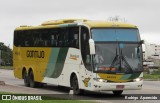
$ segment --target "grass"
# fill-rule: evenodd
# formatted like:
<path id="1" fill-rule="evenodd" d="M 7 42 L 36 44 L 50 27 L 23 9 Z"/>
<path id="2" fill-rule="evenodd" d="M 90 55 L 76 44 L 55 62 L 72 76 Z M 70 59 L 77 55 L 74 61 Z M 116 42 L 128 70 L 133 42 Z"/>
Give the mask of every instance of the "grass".
<path id="1" fill-rule="evenodd" d="M 145 72 L 143 78 L 146 79 L 147 79 L 160 80 L 160 68 L 158 71 L 154 71 L 150 74 L 147 74 Z"/>
<path id="2" fill-rule="evenodd" d="M 155 80 L 160 80 L 160 75 L 147 74 L 144 74 L 143 78 L 146 79 L 155 79 L 153 80 L 157 79 Z"/>
<path id="3" fill-rule="evenodd" d="M 13 69 L 13 66 L 0 66 L 0 69 Z"/>

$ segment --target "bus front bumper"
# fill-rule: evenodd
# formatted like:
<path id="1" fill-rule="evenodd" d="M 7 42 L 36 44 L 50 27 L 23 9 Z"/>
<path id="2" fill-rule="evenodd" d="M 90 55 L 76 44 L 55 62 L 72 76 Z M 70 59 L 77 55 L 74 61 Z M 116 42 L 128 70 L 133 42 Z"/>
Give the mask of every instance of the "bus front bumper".
<path id="1" fill-rule="evenodd" d="M 106 91 L 121 90 L 137 90 L 142 89 L 143 80 L 141 81 L 135 82 L 131 82 L 119 83 L 105 82 L 107 83 L 103 82 L 94 82 L 92 90 L 93 89 L 95 91 Z"/>

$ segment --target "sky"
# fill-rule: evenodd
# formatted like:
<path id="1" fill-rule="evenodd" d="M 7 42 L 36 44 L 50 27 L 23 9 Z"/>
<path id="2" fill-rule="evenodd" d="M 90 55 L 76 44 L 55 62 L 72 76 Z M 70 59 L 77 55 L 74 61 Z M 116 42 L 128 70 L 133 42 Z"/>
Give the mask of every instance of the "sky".
<path id="1" fill-rule="evenodd" d="M 0 42 L 4 42 L 6 46 L 7 45 L 9 45 L 12 49 L 13 43 L 13 33 L 15 28 L 20 26 L 21 25 L 30 25 L 34 26 L 39 25 L 45 21 L 61 19 L 74 18 L 83 18 L 93 20 L 106 20 L 106 21 L 111 17 L 119 16 L 121 18 L 125 18 L 126 22 L 129 23 L 136 25 L 139 29 L 141 38 L 147 42 L 147 43 L 156 44 L 160 44 L 160 12 L 159 14 L 160 6 L 160 0 L 0 0 Z"/>

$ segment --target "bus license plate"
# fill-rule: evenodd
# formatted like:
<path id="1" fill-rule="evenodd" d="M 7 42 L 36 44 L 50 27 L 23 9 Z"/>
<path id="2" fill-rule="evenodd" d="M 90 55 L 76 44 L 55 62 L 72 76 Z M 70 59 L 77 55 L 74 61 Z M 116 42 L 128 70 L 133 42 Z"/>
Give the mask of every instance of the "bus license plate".
<path id="1" fill-rule="evenodd" d="M 116 85 L 116 88 L 119 89 L 123 89 L 124 87 L 124 85 Z"/>

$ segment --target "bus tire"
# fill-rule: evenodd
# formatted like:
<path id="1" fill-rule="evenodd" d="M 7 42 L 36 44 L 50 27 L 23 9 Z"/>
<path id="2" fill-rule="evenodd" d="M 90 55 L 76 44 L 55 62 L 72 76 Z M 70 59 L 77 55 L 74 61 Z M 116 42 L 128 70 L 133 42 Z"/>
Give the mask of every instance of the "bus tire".
<path id="1" fill-rule="evenodd" d="M 115 90 L 117 91 L 113 91 L 113 94 L 116 96 L 120 96 L 122 94 L 123 90 Z"/>
<path id="2" fill-rule="evenodd" d="M 30 87 L 34 88 L 37 87 L 38 83 L 34 81 L 34 74 L 32 70 L 29 72 L 29 81 Z"/>
<path id="3" fill-rule="evenodd" d="M 83 91 L 80 89 L 79 90 L 79 85 L 78 80 L 76 75 L 74 75 L 72 79 L 71 84 L 73 90 L 73 94 L 77 95 L 82 94 Z"/>
<path id="4" fill-rule="evenodd" d="M 27 74 L 27 71 L 25 70 L 23 70 L 23 73 L 22 73 L 24 81 L 24 85 L 27 87 L 31 86 L 30 85 L 29 82 L 29 78 Z"/>

